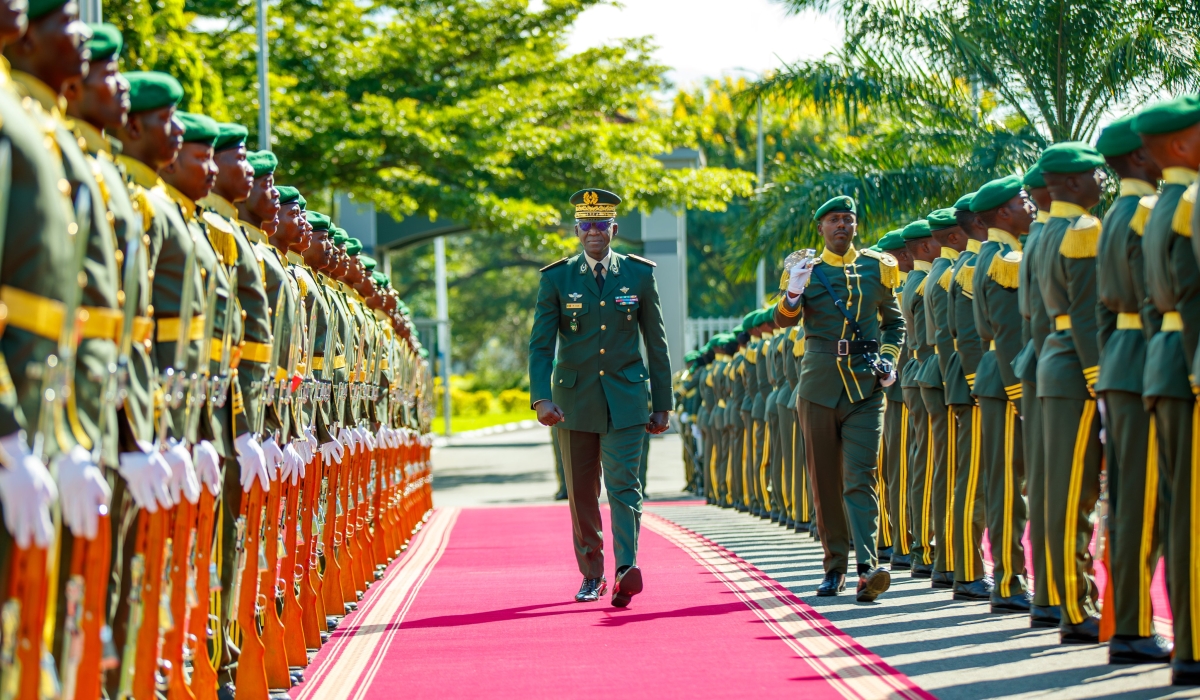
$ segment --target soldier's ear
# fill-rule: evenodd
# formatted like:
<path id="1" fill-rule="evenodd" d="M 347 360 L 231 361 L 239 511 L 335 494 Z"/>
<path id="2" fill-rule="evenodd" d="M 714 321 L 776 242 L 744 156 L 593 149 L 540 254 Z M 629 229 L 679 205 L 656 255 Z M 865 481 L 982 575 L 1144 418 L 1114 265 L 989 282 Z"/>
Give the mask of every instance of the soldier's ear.
<path id="1" fill-rule="evenodd" d="M 615 222 L 614 222 L 612 226 L 612 238 L 616 238 L 617 237 L 619 225 Z"/>

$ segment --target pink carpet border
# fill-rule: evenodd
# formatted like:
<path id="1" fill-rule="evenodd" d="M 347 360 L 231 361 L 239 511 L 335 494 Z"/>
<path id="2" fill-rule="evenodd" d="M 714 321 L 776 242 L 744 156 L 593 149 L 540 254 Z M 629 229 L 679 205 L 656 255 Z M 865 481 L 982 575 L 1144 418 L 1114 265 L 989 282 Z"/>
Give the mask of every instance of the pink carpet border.
<path id="1" fill-rule="evenodd" d="M 728 549 L 693 531 L 656 514 L 643 512 L 643 525 L 680 547 L 735 593 L 783 641 L 847 698 L 879 698 L 930 699 L 934 697 L 834 625 L 778 582 Z"/>

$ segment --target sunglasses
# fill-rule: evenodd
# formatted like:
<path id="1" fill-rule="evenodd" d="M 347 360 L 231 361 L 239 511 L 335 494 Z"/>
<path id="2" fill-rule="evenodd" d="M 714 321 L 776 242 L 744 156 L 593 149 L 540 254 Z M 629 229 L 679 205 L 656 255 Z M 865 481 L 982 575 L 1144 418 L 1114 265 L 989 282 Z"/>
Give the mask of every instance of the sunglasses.
<path id="1" fill-rule="evenodd" d="M 590 231 L 605 232 L 609 231 L 615 222 L 611 220 L 597 221 L 578 221 L 576 225 L 578 226 L 581 231 L 586 233 Z"/>

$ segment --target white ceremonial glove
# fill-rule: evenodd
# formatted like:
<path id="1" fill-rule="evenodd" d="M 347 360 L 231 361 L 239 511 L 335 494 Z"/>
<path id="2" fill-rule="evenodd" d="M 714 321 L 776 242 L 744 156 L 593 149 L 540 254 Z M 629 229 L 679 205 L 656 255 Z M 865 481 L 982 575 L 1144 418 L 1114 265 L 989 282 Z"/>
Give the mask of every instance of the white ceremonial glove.
<path id="1" fill-rule="evenodd" d="M 32 455 L 18 431 L 0 439 L 0 460 L 3 464 L 0 474 L 0 500 L 3 504 L 5 525 L 20 548 L 28 548 L 31 543 L 41 548 L 46 548 L 50 545 L 54 531 L 49 509 L 58 496 L 57 489 L 45 465 Z"/>
<path id="2" fill-rule="evenodd" d="M 107 514 L 111 496 L 111 490 L 100 469 L 92 461 L 90 453 L 77 444 L 68 452 L 55 458 L 63 521 L 75 536 L 90 540 L 95 539 L 98 531 L 98 519 L 101 514 Z"/>
<path id="3" fill-rule="evenodd" d="M 193 459 L 197 475 L 202 485 L 208 488 L 213 497 L 219 495 L 222 485 L 222 477 L 220 467 L 220 459 L 215 447 L 210 441 L 202 440 L 193 447 Z"/>
<path id="4" fill-rule="evenodd" d="M 882 387 L 889 387 L 894 384 L 897 378 L 896 370 L 895 372 L 894 368 L 887 377 L 880 379 L 880 383 Z"/>
<path id="5" fill-rule="evenodd" d="M 267 470 L 265 457 L 261 447 L 251 433 L 247 432 L 240 435 L 235 439 L 235 447 L 240 469 L 240 483 L 245 493 L 249 493 L 252 488 L 254 480 L 257 476 L 264 491 L 268 491 L 270 487 L 270 475 Z"/>
<path id="6" fill-rule="evenodd" d="M 323 458 L 326 465 L 336 463 L 340 465 L 344 451 L 344 447 L 334 439 L 319 446 L 319 451 Z"/>
<path id="7" fill-rule="evenodd" d="M 307 463 L 312 459 L 314 449 L 312 444 L 305 438 L 301 437 L 292 440 L 288 447 L 296 452 L 302 462 Z"/>
<path id="8" fill-rule="evenodd" d="M 182 443 L 173 441 L 170 446 L 162 455 L 172 470 L 169 485 L 171 496 L 174 504 L 180 503 L 181 495 L 193 504 L 198 503 L 200 491 L 200 485 L 190 453 Z"/>
<path id="9" fill-rule="evenodd" d="M 344 447 L 348 448 L 351 455 L 357 454 L 357 434 L 351 429 L 343 427 L 339 430 L 338 439 Z"/>
<path id="10" fill-rule="evenodd" d="M 119 474 L 127 481 L 127 487 L 137 506 L 151 513 L 157 512 L 159 507 L 168 508 L 173 506 L 168 484 L 171 478 L 171 468 L 158 450 L 151 450 L 147 452 L 127 452 L 119 455 Z"/>
<path id="11" fill-rule="evenodd" d="M 391 448 L 390 437 L 390 429 L 384 426 L 380 426 L 376 433 L 377 444 L 385 448 Z"/>
<path id="12" fill-rule="evenodd" d="M 293 443 L 289 443 L 283 450 L 283 460 L 280 475 L 281 482 L 290 479 L 293 486 L 297 485 L 300 478 L 305 477 L 305 462 Z M 302 443 L 307 447 L 307 441 Z"/>
<path id="13" fill-rule="evenodd" d="M 363 440 L 369 450 L 373 451 L 377 449 L 378 444 L 375 438 L 370 431 L 364 428 L 363 430 Z"/>
<path id="14" fill-rule="evenodd" d="M 690 416 L 687 412 L 683 412 L 679 414 L 680 423 L 687 424 L 689 423 Z"/>
<path id="15" fill-rule="evenodd" d="M 789 280 L 787 290 L 789 298 L 797 298 L 802 295 L 810 280 L 813 268 L 816 263 L 815 257 L 807 262 L 794 265 L 789 272 Z"/>
<path id="16" fill-rule="evenodd" d="M 370 433 L 365 428 L 356 426 L 352 429 L 357 437 L 359 449 L 368 449 L 368 443 L 367 439 Z"/>
<path id="17" fill-rule="evenodd" d="M 319 444 L 318 440 L 312 427 L 305 427 L 303 432 L 305 440 L 309 446 L 306 462 L 311 462 L 314 456 L 316 455 Z"/>
<path id="18" fill-rule="evenodd" d="M 276 480 L 278 472 L 284 461 L 284 454 L 282 450 L 276 442 L 273 435 L 261 444 L 267 473 L 272 481 Z"/>

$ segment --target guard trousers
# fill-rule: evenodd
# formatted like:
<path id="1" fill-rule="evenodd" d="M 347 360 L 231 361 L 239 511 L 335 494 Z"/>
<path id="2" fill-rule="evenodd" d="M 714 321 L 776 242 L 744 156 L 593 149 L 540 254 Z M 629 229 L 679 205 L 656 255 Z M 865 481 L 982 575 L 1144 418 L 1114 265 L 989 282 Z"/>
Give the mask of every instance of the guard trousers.
<path id="1" fill-rule="evenodd" d="M 955 435 L 955 472 L 952 525 L 950 530 L 956 565 L 954 569 L 956 582 L 968 583 L 982 578 L 984 574 L 981 546 L 986 524 L 986 507 L 982 451 L 980 407 L 976 405 L 953 405 Z"/>
<path id="2" fill-rule="evenodd" d="M 1196 662 L 1200 646 L 1200 590 L 1196 582 L 1200 580 L 1200 557 L 1195 553 L 1197 532 L 1200 527 L 1200 479 L 1200 460 L 1196 459 L 1200 420 L 1200 402 L 1170 398 L 1155 398 L 1152 407 L 1158 441 L 1162 477 L 1169 488 L 1165 489 L 1165 501 L 1163 505 L 1167 510 L 1165 541 L 1167 581 L 1173 621 L 1175 661 Z"/>
<path id="3" fill-rule="evenodd" d="M 911 541 L 908 490 L 908 453 L 909 413 L 905 402 L 887 399 L 884 417 L 883 453 L 880 461 L 884 475 L 881 480 L 886 486 L 886 510 L 888 525 L 888 538 L 880 538 L 893 548 L 894 554 L 906 555 L 911 552 Z"/>
<path id="4" fill-rule="evenodd" d="M 792 447 L 789 454 L 791 465 L 792 476 L 791 480 L 794 508 L 795 527 L 799 532 L 802 524 L 811 523 L 813 515 L 813 501 L 811 487 L 811 480 L 808 475 L 804 434 L 795 409 L 785 407 L 785 411 L 789 417 L 787 423 L 790 427 L 792 438 Z"/>
<path id="5" fill-rule="evenodd" d="M 1053 563 L 1049 557 L 1047 525 L 1046 480 L 1043 412 L 1041 400 L 1037 396 L 1037 382 L 1022 381 L 1022 425 L 1024 429 L 1024 450 L 1027 473 L 1028 512 L 1033 572 L 1035 583 L 1033 605 L 1041 607 L 1059 606 L 1060 598 L 1052 580 Z"/>
<path id="6" fill-rule="evenodd" d="M 786 520 L 788 503 L 781 460 L 782 444 L 779 417 L 775 402 L 775 396 L 774 391 L 768 398 L 765 407 L 765 418 L 767 437 L 766 449 L 767 453 L 767 462 L 770 476 L 771 516 L 773 521 Z"/>
<path id="7" fill-rule="evenodd" d="M 933 565 L 935 557 L 934 540 L 935 535 L 933 514 L 934 488 L 933 454 L 930 448 L 932 440 L 932 424 L 919 388 L 905 387 L 903 392 L 909 419 L 908 426 L 908 445 L 907 462 L 909 466 L 908 489 L 911 518 L 913 564 Z"/>
<path id="8" fill-rule="evenodd" d="M 1092 513 L 1099 495 L 1099 475 L 1101 459 L 1099 436 L 1100 423 L 1096 401 L 1048 397 L 1042 397 L 1042 404 L 1045 435 L 1057 438 L 1045 440 L 1046 528 L 1053 584 L 1061 600 L 1062 621 L 1078 625 L 1087 617 L 1099 615 L 1096 602 L 1098 592 L 1094 580 L 1093 562 L 1089 547 L 1093 533 Z"/>
<path id="9" fill-rule="evenodd" d="M 603 535 L 599 500 L 602 476 L 608 495 L 617 568 L 636 564 L 642 502 L 642 487 L 638 477 L 645 434 L 644 424 L 613 430 L 610 417 L 608 432 L 604 434 L 561 429 L 560 440 L 572 517 L 574 548 L 580 572 L 586 578 L 598 578 L 604 575 Z"/>
<path id="10" fill-rule="evenodd" d="M 951 417 L 952 412 L 945 402 L 943 389 L 922 387 L 920 391 L 928 414 L 931 427 L 929 450 L 933 465 L 933 492 L 932 496 L 933 526 L 936 545 L 934 567 L 938 572 L 953 572 L 955 568 L 954 550 L 952 546 L 953 512 L 953 503 L 956 461 L 954 451 L 955 443 Z"/>
<path id="11" fill-rule="evenodd" d="M 818 531 L 824 551 L 824 570 L 846 573 L 852 536 L 858 568 L 874 568 L 877 564 L 876 541 L 879 522 L 876 468 L 883 421 L 883 391 L 877 390 L 871 396 L 853 404 L 843 392 L 835 408 L 829 408 L 800 398 L 797 413 L 805 436 L 809 476 L 812 480 Z"/>
<path id="12" fill-rule="evenodd" d="M 1025 552 L 1023 540 L 1027 520 L 1025 499 L 1021 496 L 1026 483 L 1021 421 L 1015 405 L 1005 399 L 979 398 L 979 417 L 981 425 L 981 455 L 986 506 L 986 523 L 996 591 L 1004 598 L 1024 592 L 1024 585 L 1019 577 L 1025 574 Z"/>

